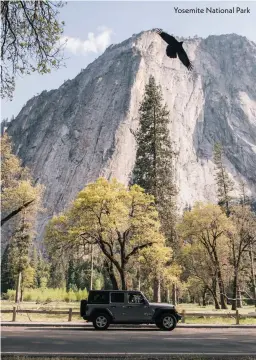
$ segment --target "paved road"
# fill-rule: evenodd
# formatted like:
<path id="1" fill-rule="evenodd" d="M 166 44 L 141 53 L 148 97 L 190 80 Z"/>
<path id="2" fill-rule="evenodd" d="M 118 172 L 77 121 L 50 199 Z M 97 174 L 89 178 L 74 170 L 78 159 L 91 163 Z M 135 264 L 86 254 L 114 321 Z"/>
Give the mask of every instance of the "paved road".
<path id="1" fill-rule="evenodd" d="M 40 328 L 2 327 L 2 354 L 12 353 L 43 354 L 99 354 L 150 354 L 202 354 L 202 353 L 215 355 L 226 354 L 235 357 L 239 355 L 256 355 L 256 333 L 255 329 L 191 329 L 177 328 L 172 332 L 165 332 L 153 329 L 119 329 L 111 328 L 107 331 L 101 332 L 96 331 L 91 328 L 87 329 L 76 328 L 72 329 L 68 328 Z"/>

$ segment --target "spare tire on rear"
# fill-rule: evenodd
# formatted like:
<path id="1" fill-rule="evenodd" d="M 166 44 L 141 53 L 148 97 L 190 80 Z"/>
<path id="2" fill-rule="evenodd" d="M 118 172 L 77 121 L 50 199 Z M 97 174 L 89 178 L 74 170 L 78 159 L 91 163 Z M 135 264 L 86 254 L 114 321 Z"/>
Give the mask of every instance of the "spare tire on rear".
<path id="1" fill-rule="evenodd" d="M 82 318 L 86 313 L 86 308 L 88 301 L 86 300 L 81 300 L 80 305 L 80 314 Z"/>

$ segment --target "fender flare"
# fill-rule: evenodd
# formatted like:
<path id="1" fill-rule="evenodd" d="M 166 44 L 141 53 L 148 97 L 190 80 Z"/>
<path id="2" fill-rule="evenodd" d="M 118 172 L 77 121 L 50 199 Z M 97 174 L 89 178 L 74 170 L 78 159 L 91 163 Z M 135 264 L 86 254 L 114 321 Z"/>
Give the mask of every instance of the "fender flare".
<path id="1" fill-rule="evenodd" d="M 176 314 L 175 309 L 157 308 L 159 309 L 156 309 L 155 313 L 154 314 L 153 319 L 155 322 L 157 318 L 161 318 L 159 317 L 161 316 L 165 313 L 169 313 L 175 316 L 176 319 Z"/>
<path id="2" fill-rule="evenodd" d="M 110 310 L 106 308 L 96 308 L 98 309 L 94 309 L 90 315 L 91 320 L 93 318 L 94 318 L 97 313 L 107 313 L 110 317 L 112 321 L 114 319 L 114 317 Z"/>

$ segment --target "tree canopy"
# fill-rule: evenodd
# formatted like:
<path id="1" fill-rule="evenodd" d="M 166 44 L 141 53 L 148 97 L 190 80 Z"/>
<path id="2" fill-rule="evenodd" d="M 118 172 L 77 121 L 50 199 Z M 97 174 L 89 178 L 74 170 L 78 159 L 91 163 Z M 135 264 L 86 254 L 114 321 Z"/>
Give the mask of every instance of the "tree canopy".
<path id="1" fill-rule="evenodd" d="M 78 195 L 72 204 L 69 210 L 62 214 L 53 218 L 48 227 L 46 234 L 46 245 L 50 252 L 62 249 L 65 251 L 75 247 L 81 251 L 88 243 L 97 245 L 108 262 L 112 264 L 115 270 L 118 274 L 118 278 L 116 282 L 123 289 L 127 288 L 126 276 L 131 260 L 135 257 L 139 255 L 140 251 L 155 244 L 164 246 L 164 238 L 159 231 L 160 227 L 157 210 L 156 210 L 153 196 L 145 193 L 138 185 L 134 185 L 129 189 L 115 180 L 109 181 L 103 178 L 99 178 L 95 183 L 90 184 L 83 190 Z"/>
<path id="2" fill-rule="evenodd" d="M 1 98 L 12 98 L 13 92 L 15 88 L 15 78 L 24 74 L 30 74 L 35 71 L 41 74 L 50 72 L 52 68 L 59 68 L 63 61 L 62 51 L 62 46 L 59 40 L 63 30 L 64 22 L 60 22 L 58 19 L 59 10 L 65 3 L 61 1 L 1 1 Z"/>

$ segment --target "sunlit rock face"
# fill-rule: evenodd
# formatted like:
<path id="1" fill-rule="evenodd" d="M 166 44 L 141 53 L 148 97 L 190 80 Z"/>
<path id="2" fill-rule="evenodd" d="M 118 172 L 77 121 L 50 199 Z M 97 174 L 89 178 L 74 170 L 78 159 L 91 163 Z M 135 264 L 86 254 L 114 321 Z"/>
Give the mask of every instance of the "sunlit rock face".
<path id="1" fill-rule="evenodd" d="M 103 54 L 72 80 L 67 81 L 58 89 L 42 93 L 28 101 L 19 114 L 10 124 L 7 130 L 14 140 L 16 153 L 32 171 L 35 179 L 46 186 L 44 204 L 47 210 L 39 219 L 38 234 L 42 239 L 43 230 L 49 218 L 63 210 L 85 185 L 103 175 L 108 178 L 115 177 L 124 183 L 128 183 L 134 165 L 136 150 L 134 137 L 132 133 L 138 127 L 138 110 L 149 76 L 153 75 L 162 88 L 164 102 L 166 102 L 170 111 L 170 133 L 177 155 L 175 161 L 176 177 L 179 190 L 179 204 L 180 210 L 196 201 L 216 201 L 216 191 L 214 179 L 213 146 L 214 142 L 221 142 L 224 149 L 226 168 L 237 185 L 237 194 L 239 181 L 244 180 L 249 194 L 256 197 L 256 45 L 244 37 L 235 34 L 188 39 L 184 39 L 184 47 L 194 65 L 194 71 L 190 74 L 179 60 L 166 57 L 164 41 L 155 33 L 148 31 L 134 36 L 118 45 L 111 45 Z"/>

